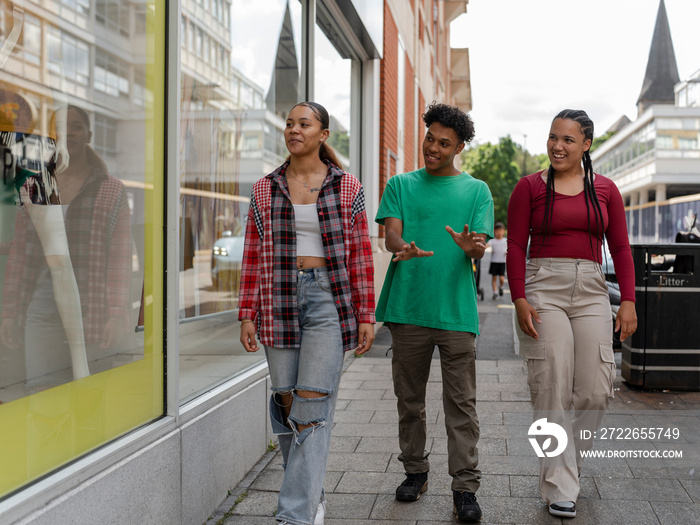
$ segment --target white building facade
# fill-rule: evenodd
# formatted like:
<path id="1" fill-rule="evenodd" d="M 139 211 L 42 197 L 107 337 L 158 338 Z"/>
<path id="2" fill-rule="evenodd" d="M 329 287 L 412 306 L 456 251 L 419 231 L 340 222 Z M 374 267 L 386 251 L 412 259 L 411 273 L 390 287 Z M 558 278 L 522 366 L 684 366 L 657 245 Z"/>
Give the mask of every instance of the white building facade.
<path id="1" fill-rule="evenodd" d="M 652 105 L 641 114 L 637 120 L 629 124 L 595 150 L 592 157 L 596 171 L 611 178 L 617 185 L 625 201 L 630 239 L 634 243 L 673 242 L 677 232 L 684 230 L 683 216 L 700 211 L 700 107 L 698 100 L 698 74 L 692 78 L 678 84 L 676 90 L 678 103 L 674 105 Z"/>

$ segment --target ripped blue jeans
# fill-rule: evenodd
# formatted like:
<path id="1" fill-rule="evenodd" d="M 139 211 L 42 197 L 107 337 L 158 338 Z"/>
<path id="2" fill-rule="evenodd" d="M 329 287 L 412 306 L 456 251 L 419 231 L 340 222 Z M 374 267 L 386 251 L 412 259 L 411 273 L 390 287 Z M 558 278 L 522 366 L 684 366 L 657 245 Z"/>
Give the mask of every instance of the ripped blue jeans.
<path id="1" fill-rule="evenodd" d="M 312 524 L 322 494 L 330 443 L 331 432 L 344 356 L 339 318 L 331 290 L 327 271 L 324 267 L 298 271 L 297 297 L 301 340 L 299 349 L 282 349 L 265 346 L 271 381 L 270 415 L 273 432 L 278 435 L 285 472 L 279 495 L 276 519 L 298 525 Z M 289 417 L 286 422 L 280 394 L 291 393 L 292 397 Z M 317 398 L 304 398 L 297 394 L 298 390 L 326 394 Z M 300 431 L 299 425 L 313 425 Z"/>

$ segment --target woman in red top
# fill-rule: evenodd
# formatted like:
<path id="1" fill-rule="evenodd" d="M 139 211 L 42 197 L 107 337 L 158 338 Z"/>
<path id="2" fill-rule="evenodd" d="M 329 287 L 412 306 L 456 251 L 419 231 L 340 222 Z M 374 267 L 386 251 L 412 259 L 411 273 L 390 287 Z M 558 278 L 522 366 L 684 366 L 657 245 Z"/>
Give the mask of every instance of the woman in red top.
<path id="1" fill-rule="evenodd" d="M 614 328 L 623 340 L 635 332 L 637 323 L 634 301 L 634 269 L 627 233 L 623 202 L 617 187 L 610 179 L 594 173 L 589 153 L 593 137 L 593 123 L 583 110 L 563 110 L 552 121 L 547 147 L 550 168 L 525 177 L 518 182 L 510 198 L 508 210 L 509 233 L 507 259 L 507 272 L 518 321 L 516 329 L 520 343 L 520 353 L 527 361 L 529 385 L 535 420 L 529 431 L 533 445 L 540 459 L 540 492 L 552 515 L 574 518 L 582 460 L 581 451 L 590 450 L 593 439 L 580 439 L 599 427 L 613 393 L 615 370 L 612 342 L 612 322 L 607 287 L 601 266 L 603 242 L 606 238 L 614 262 L 622 300 Z M 557 436 L 556 448 L 542 444 L 546 436 Z M 566 438 L 551 424 L 555 423 L 566 429 Z"/>

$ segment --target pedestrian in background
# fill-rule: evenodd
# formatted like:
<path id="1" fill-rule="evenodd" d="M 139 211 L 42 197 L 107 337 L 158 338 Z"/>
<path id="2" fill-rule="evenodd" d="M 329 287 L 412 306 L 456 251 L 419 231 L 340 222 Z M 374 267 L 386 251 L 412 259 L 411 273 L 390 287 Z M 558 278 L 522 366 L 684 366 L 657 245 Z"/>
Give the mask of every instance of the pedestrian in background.
<path id="1" fill-rule="evenodd" d="M 247 352 L 257 351 L 256 332 L 265 350 L 271 381 L 270 415 L 273 431 L 278 435 L 285 471 L 279 495 L 276 520 L 284 524 L 323 524 L 326 505 L 323 488 L 338 390 L 345 351 L 354 350 L 358 355 L 370 350 L 374 340 L 374 310 L 373 265 L 363 188 L 355 177 L 343 171 L 333 151 L 325 142 L 329 135 L 329 115 L 323 106 L 314 102 L 304 102 L 294 106 L 287 117 L 284 136 L 290 156 L 284 164 L 254 184 L 247 221 L 239 301 L 240 339 Z"/>
<path id="2" fill-rule="evenodd" d="M 505 227 L 503 223 L 499 221 L 494 225 L 494 238 L 488 241 L 487 246 L 491 248 L 491 256 L 489 268 L 489 273 L 492 277 L 492 288 L 493 292 L 492 299 L 494 300 L 503 295 L 503 287 L 505 283 L 506 265 L 507 240 L 504 235 L 505 233 Z"/>
<path id="3" fill-rule="evenodd" d="M 396 500 L 416 501 L 427 488 L 429 465 L 426 443 L 425 395 L 434 347 L 439 347 L 442 377 L 449 473 L 452 477 L 453 510 L 460 521 L 478 521 L 482 513 L 475 496 L 480 484 L 477 444 L 479 436 L 479 424 L 476 411 L 475 340 L 479 324 L 475 286 L 471 260 L 483 257 L 486 239 L 493 235 L 493 201 L 487 185 L 455 167 L 455 158 L 474 135 L 474 126 L 470 117 L 457 108 L 434 102 L 422 117 L 427 128 L 423 144 L 424 168 L 389 178 L 375 220 L 385 226 L 386 249 L 394 253 L 377 306 L 377 318 L 387 324 L 392 334 L 392 365 L 394 390 L 398 399 L 400 460 L 406 472 L 406 479 L 396 490 Z"/>
<path id="4" fill-rule="evenodd" d="M 613 382 L 616 376 L 612 344 L 613 329 L 608 293 L 602 268 L 601 250 L 605 236 L 614 262 L 622 300 L 614 328 L 623 340 L 636 331 L 634 268 L 627 233 L 623 201 L 618 189 L 610 179 L 593 172 L 589 151 L 593 140 L 594 124 L 583 110 L 564 110 L 555 117 L 551 125 L 547 146 L 550 168 L 527 176 L 518 181 L 509 201 L 507 269 L 511 296 L 517 312 L 517 329 L 521 354 L 526 360 L 535 422 L 544 418 L 565 428 L 569 443 L 560 456 L 540 458 L 539 490 L 551 514 L 562 517 L 575 517 L 582 461 L 581 452 L 592 448 L 592 439 L 580 440 L 582 430 L 596 431 L 613 394 Z"/>

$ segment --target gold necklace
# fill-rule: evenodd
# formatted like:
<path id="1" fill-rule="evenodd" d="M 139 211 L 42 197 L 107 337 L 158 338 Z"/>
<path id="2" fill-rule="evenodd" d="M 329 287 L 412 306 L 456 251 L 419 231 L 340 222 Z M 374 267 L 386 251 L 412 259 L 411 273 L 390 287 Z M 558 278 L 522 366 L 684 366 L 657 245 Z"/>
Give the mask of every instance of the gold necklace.
<path id="1" fill-rule="evenodd" d="M 310 193 L 316 192 L 320 191 L 320 187 L 311 187 L 310 184 L 303 181 L 290 173 L 290 172 L 289 168 L 284 174 L 290 177 L 291 177 L 303 185 L 307 192 Z"/>

